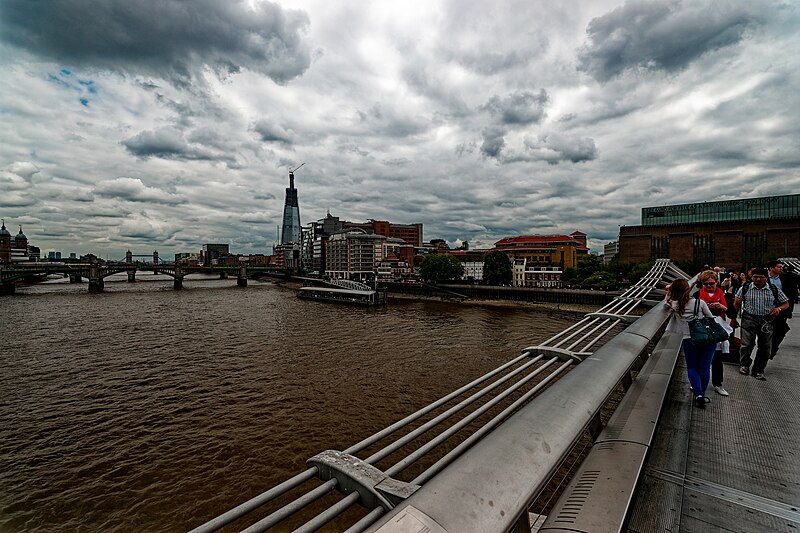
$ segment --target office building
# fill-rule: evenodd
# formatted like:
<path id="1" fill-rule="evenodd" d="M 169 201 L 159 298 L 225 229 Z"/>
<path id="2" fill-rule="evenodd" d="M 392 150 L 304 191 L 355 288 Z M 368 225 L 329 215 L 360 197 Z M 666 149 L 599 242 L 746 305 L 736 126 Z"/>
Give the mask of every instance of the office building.
<path id="1" fill-rule="evenodd" d="M 301 226 L 297 190 L 294 185 L 294 175 L 292 171 L 289 172 L 289 187 L 285 189 L 285 201 L 283 215 L 283 221 L 281 235 L 281 245 L 294 244 L 300 244 L 301 240 Z"/>
<path id="2" fill-rule="evenodd" d="M 383 259 L 383 244 L 387 238 L 381 235 L 370 234 L 360 229 L 350 229 L 333 235 L 327 240 L 326 255 L 326 274 L 334 279 L 348 279 L 358 281 L 371 281 L 376 274 L 376 268 Z"/>
<path id="3" fill-rule="evenodd" d="M 401 239 L 414 246 L 421 246 L 423 235 L 423 225 L 418 223 L 416 224 L 397 224 L 387 221 L 371 220 L 364 223 L 343 222 L 343 229 L 360 228 L 369 233 L 380 235 L 390 238 L 396 238 Z"/>
<path id="4" fill-rule="evenodd" d="M 224 258 L 230 255 L 229 248 L 229 244 L 205 244 L 201 246 L 200 259 L 204 266 L 208 266 L 219 263 L 221 259 L 224 260 Z"/>
<path id="5" fill-rule="evenodd" d="M 606 266 L 618 255 L 619 251 L 619 241 L 613 241 L 604 245 L 604 250 L 603 261 Z"/>

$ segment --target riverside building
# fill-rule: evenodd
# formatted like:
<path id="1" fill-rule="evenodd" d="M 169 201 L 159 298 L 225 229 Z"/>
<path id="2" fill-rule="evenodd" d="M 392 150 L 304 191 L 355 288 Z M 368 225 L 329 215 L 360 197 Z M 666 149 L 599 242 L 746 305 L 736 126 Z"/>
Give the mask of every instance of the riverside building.
<path id="1" fill-rule="evenodd" d="M 544 287 L 557 288 L 562 286 L 561 278 L 565 268 L 575 268 L 580 257 L 587 255 L 589 250 L 587 246 L 587 235 L 579 230 L 568 235 L 534 234 L 508 237 L 496 242 L 493 251 L 500 251 L 508 255 L 512 262 L 514 286 L 527 287 Z"/>
<path id="2" fill-rule="evenodd" d="M 38 261 L 39 253 L 39 248 L 29 246 L 27 238 L 23 232 L 21 226 L 19 226 L 19 233 L 12 239 L 11 234 L 5 226 L 3 219 L 0 228 L 0 265 L 10 265 L 13 263 L 25 262 L 37 259 Z M 31 253 L 31 249 L 35 250 L 34 254 Z"/>
<path id="3" fill-rule="evenodd" d="M 742 270 L 748 267 L 763 265 L 771 258 L 800 256 L 800 194 L 663 206 L 642 208 L 641 226 L 621 226 L 619 240 L 619 259 L 621 263 L 634 263 L 650 261 L 659 258 L 668 258 L 673 261 L 725 266 L 728 270 Z"/>

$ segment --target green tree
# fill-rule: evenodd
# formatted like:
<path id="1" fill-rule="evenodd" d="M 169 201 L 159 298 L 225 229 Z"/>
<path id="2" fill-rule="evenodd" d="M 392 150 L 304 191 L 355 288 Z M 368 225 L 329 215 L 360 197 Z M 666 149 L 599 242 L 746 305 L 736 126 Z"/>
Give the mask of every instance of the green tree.
<path id="1" fill-rule="evenodd" d="M 578 281 L 581 283 L 592 275 L 599 271 L 603 270 L 603 266 L 602 262 L 598 256 L 589 254 L 591 255 L 582 256 L 578 261 L 576 278 L 581 281 Z"/>
<path id="2" fill-rule="evenodd" d="M 584 278 L 582 285 L 585 287 L 603 290 L 608 290 L 616 288 L 617 282 L 616 278 L 612 273 L 604 271 L 598 271 L 585 279 Z"/>
<path id="3" fill-rule="evenodd" d="M 498 251 L 493 251 L 486 255 L 484 259 L 483 279 L 486 284 L 491 285 L 498 285 L 511 284 L 513 277 L 512 265 L 510 258 L 502 252 Z"/>
<path id="4" fill-rule="evenodd" d="M 580 280 L 578 278 L 577 273 L 577 269 L 573 268 L 565 268 L 562 274 L 562 282 L 570 284 L 578 284 Z"/>
<path id="5" fill-rule="evenodd" d="M 459 279 L 463 276 L 464 269 L 462 264 L 455 256 L 444 254 L 433 254 L 426 256 L 420 265 L 420 275 L 422 279 L 435 282 L 445 281 Z"/>

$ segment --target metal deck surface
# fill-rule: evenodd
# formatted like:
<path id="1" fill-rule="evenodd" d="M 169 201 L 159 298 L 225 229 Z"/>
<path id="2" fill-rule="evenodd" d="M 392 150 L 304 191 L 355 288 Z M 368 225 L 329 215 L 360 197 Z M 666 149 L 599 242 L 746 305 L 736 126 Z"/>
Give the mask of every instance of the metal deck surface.
<path id="1" fill-rule="evenodd" d="M 764 382 L 739 374 L 737 365 L 725 364 L 724 386 L 730 393 L 730 397 L 722 397 L 711 390 L 707 393 L 711 401 L 705 410 L 694 409 L 682 356 L 673 376 L 668 399 L 658 427 L 656 437 L 636 499 L 628 528 L 630 533 L 683 532 L 800 533 L 800 319 L 797 312 L 789 322 L 791 328 L 776 357 L 767 365 Z"/>

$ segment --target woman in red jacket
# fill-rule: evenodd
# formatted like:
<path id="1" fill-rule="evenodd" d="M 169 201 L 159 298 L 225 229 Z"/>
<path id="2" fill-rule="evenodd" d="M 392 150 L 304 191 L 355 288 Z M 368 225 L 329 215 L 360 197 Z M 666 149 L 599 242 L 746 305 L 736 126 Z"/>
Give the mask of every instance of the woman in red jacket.
<path id="1" fill-rule="evenodd" d="M 717 274 L 712 270 L 706 270 L 699 275 L 697 280 L 701 287 L 700 291 L 696 296 L 707 304 L 713 314 L 720 317 L 725 320 L 727 305 L 724 291 L 718 285 Z M 711 371 L 711 380 L 714 391 L 723 396 L 728 396 L 729 394 L 722 385 L 723 377 L 723 370 L 722 353 L 728 349 L 727 341 L 719 344 L 712 360 Z"/>

